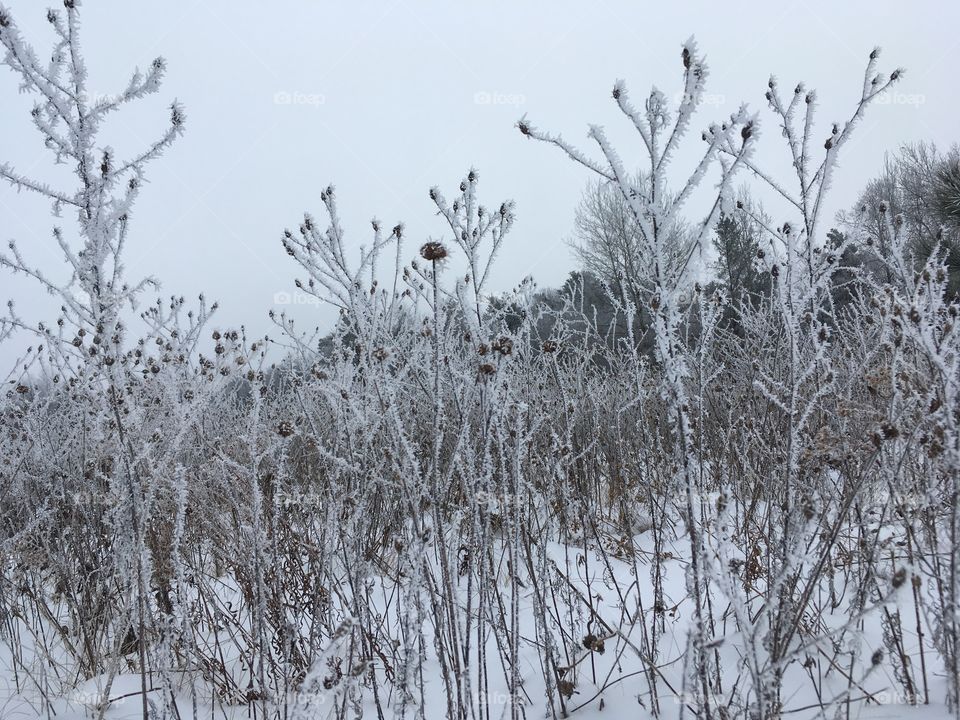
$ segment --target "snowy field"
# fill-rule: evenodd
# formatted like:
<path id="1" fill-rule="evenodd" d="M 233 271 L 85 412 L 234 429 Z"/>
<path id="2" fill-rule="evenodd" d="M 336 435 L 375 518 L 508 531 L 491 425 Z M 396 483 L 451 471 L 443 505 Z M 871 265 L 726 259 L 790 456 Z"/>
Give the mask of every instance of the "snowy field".
<path id="1" fill-rule="evenodd" d="M 216 302 L 159 294 L 159 281 L 127 271 L 138 230 L 133 210 L 153 166 L 185 133 L 187 113 L 176 100 L 166 108 L 166 126 L 131 154 L 112 148 L 111 122 L 160 90 L 168 67 L 159 57 L 110 95 L 89 92 L 78 0 L 45 14 L 53 46 L 35 51 L 10 11 L 0 6 L 3 61 L 35 104 L 28 116 L 60 176 L 2 163 L 0 180 L 52 207 L 53 223 L 0 250 L 0 272 L 30 283 L 31 293 L 0 313 L 0 344 L 17 350 L 0 392 L 0 720 L 198 720 L 635 718 L 720 720 L 960 718 L 960 149 L 906 144 L 874 181 L 843 177 L 840 156 L 901 85 L 905 74 L 869 49 L 850 97 L 822 111 L 815 90 L 771 77 L 755 102 L 717 112 L 705 56 L 692 38 L 675 49 L 671 91 L 635 92 L 618 80 L 599 114 L 618 130 L 592 124 L 582 145 L 521 116 L 515 137 L 528 152 L 568 159 L 587 183 L 573 223 L 578 267 L 559 288 L 540 288 L 528 277 L 507 292 L 497 287 L 497 260 L 533 234 L 513 201 L 481 197 L 479 172 L 471 167 L 451 188 L 423 188 L 432 228 L 417 236 L 401 223 L 347 229 L 333 185 L 319 192 L 319 211 L 278 232 L 274 250 L 291 274 L 265 333 L 221 323 Z M 864 188 L 848 212 L 828 214 L 826 197 L 840 181 Z M 332 313 L 322 330 L 294 320 L 292 300 Z M 219 266 L 243 285 L 246 272 Z M 59 306 L 44 316 L 40 297 Z"/>
<path id="2" fill-rule="evenodd" d="M 684 578 L 688 563 L 680 559 L 686 548 L 672 544 L 665 552 L 672 558 L 663 564 L 665 611 L 661 631 L 662 655 L 656 660 L 657 698 L 654 702 L 646 677 L 642 635 L 655 630 L 651 621 L 654 598 L 648 573 L 653 547 L 648 536 L 636 537 L 636 566 L 592 549 L 570 548 L 550 543 L 540 563 L 546 577 L 552 576 L 558 604 L 546 612 L 547 623 L 578 630 L 583 636 L 558 631 L 558 653 L 568 669 L 562 675 L 573 685 L 558 711 L 585 717 L 652 717 L 655 704 L 664 716 L 694 711 L 700 698 L 695 691 L 684 691 L 684 657 L 690 630 L 690 602 Z M 783 684 L 784 714 L 815 718 L 831 706 L 852 718 L 951 718 L 943 702 L 947 679 L 934 669 L 923 692 L 930 695 L 930 704 L 905 696 L 891 664 L 883 662 L 851 679 L 848 669 L 851 656 L 867 654 L 884 646 L 881 612 L 909 611 L 913 603 L 906 588 L 854 627 L 838 630 L 848 622 L 843 606 L 824 622 L 834 632 L 808 644 L 805 657 L 816 669 L 815 673 L 798 661 L 787 671 Z M 14 671 L 9 648 L 4 656 L 3 718 L 87 718 L 98 714 L 104 698 L 109 697 L 104 718 L 142 718 L 141 677 L 130 671 L 135 659 L 119 660 L 114 673 L 86 679 L 62 678 L 61 693 L 42 701 L 32 679 Z M 515 609 L 518 630 L 517 696 L 510 693 L 513 680 L 496 671 L 484 679 L 475 669 L 469 673 L 475 703 L 470 712 L 493 717 L 540 716 L 549 709 L 543 671 L 536 595 L 527 586 L 529 579 L 506 592 L 512 615 Z M 374 661 L 370 679 L 381 687 L 377 698 L 365 682 L 342 681 L 327 689 L 330 676 L 321 672 L 308 677 L 305 688 L 287 695 L 283 708 L 288 717 L 323 717 L 335 714 L 337 705 L 346 707 L 349 715 L 395 717 L 403 707 L 385 674 L 388 664 Z M 175 676 L 171 707 L 179 718 L 242 718 L 251 715 L 251 707 L 209 702 L 213 689 L 196 677 Z M 422 707 L 425 717 L 442 717 L 446 711 L 443 671 L 435 658 L 425 658 L 415 700 L 405 711 L 416 716 Z M 727 633 L 717 647 L 719 668 L 736 667 L 751 649 L 742 633 Z M 382 577 L 374 579 L 374 614 L 390 618 L 393 599 L 412 590 Z M 208 629 L 207 647 L 219 640 L 230 669 L 240 679 L 244 678 L 243 650 L 231 642 L 229 632 Z M 922 653 L 915 631 L 903 633 L 904 655 L 912 665 L 920 666 Z M 162 715 L 163 683 L 149 677 L 151 705 L 158 716 Z M 498 627 L 480 631 L 488 657 L 498 655 Z M 244 604 L 235 586 L 220 584 L 219 600 L 225 605 Z M 456 582 L 457 603 L 462 612 L 470 606 L 466 582 Z M 711 699 L 721 709 L 736 696 L 734 688 Z M 342 640 L 325 648 L 325 657 L 347 651 Z M 422 638 L 428 647 L 436 642 L 429 627 Z M 925 654 L 934 659 L 936 650 L 928 644 Z"/>

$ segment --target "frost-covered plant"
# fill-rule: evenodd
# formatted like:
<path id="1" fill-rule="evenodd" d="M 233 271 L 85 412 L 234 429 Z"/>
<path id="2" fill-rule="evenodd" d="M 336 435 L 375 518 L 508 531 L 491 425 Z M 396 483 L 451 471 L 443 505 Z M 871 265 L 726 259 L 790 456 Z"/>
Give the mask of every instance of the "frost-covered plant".
<path id="1" fill-rule="evenodd" d="M 692 562 L 689 582 L 695 605 L 695 621 L 690 638 L 693 653 L 690 666 L 705 717 L 712 717 L 710 679 L 706 649 L 708 633 L 704 616 L 706 597 L 699 503 L 704 489 L 700 480 L 701 470 L 691 427 L 692 402 L 685 384 L 689 375 L 688 360 L 680 342 L 682 292 L 693 283 L 688 273 L 691 259 L 702 247 L 720 214 L 733 176 L 748 158 L 755 133 L 755 122 L 742 107 L 725 122 L 711 124 L 701 135 L 707 146 L 699 162 L 678 192 L 671 193 L 668 172 L 671 160 L 700 106 L 708 71 L 692 39 L 683 45 L 682 56 L 684 86 L 680 104 L 672 118 L 666 95 L 655 88 L 646 99 L 642 112 L 631 103 L 624 83 L 616 82 L 612 97 L 640 134 L 647 154 L 644 170 L 648 175 L 645 182 L 639 185 L 628 172 L 600 126 L 591 126 L 588 136 L 598 144 L 604 160 L 593 161 L 561 138 L 536 129 L 524 118 L 517 124 L 523 135 L 557 146 L 577 162 L 613 184 L 629 208 L 638 231 L 639 254 L 646 259 L 647 267 L 638 271 L 651 287 L 650 309 L 654 319 L 655 355 L 665 374 L 663 388 L 679 471 L 675 488 L 684 498 L 686 528 L 690 538 Z M 720 178 L 715 199 L 707 204 L 709 210 L 696 227 L 687 257 L 680 263 L 669 262 L 670 243 L 683 223 L 683 208 L 692 194 L 700 186 L 712 165 L 720 166 Z M 722 151 L 730 151 L 731 161 L 722 157 Z"/>
<path id="2" fill-rule="evenodd" d="M 0 165 L 0 176 L 16 188 L 32 191 L 50 200 L 57 218 L 65 210 L 76 213 L 77 235 L 75 240 L 57 226 L 52 233 L 71 275 L 61 283 L 27 260 L 13 241 L 8 252 L 0 256 L 0 266 L 28 275 L 62 302 L 61 330 L 27 327 L 53 346 L 65 363 L 80 354 L 63 335 L 64 326 L 110 336 L 123 330 L 120 315 L 125 306 L 135 306 L 139 295 L 157 282 L 150 277 L 130 283 L 124 275 L 122 255 L 130 227 L 132 208 L 142 186 L 146 165 L 164 152 L 183 131 L 184 111 L 175 101 L 170 107 L 170 126 L 161 138 L 130 158 L 118 157 L 109 146 L 99 146 L 102 121 L 130 103 L 157 92 L 165 71 L 165 60 L 157 57 L 146 72 L 134 71 L 126 87 L 117 95 L 96 99 L 87 94 L 87 72 L 79 42 L 79 1 L 65 2 L 65 12 L 49 11 L 46 17 L 57 38 L 48 63 L 41 63 L 32 47 L 23 40 L 8 10 L 0 8 L 0 40 L 6 52 L 4 63 L 22 78 L 22 89 L 38 98 L 31 111 L 31 120 L 57 163 L 72 165 L 77 181 L 75 189 L 61 190 L 23 175 L 7 164 Z M 26 327 L 23 322 L 13 318 L 14 325 Z"/>
<path id="3" fill-rule="evenodd" d="M 893 282 L 875 285 L 871 303 L 879 315 L 879 339 L 889 365 L 882 384 L 890 397 L 881 423 L 871 437 L 883 459 L 882 475 L 910 544 L 915 602 L 924 597 L 916 591 L 926 585 L 926 602 L 922 603 L 936 648 L 946 665 L 948 706 L 960 713 L 960 688 L 958 682 L 960 647 L 960 557 L 958 516 L 960 444 L 956 415 L 960 402 L 960 337 L 956 329 L 960 306 L 950 290 L 950 274 L 945 250 L 935 247 L 918 271 L 914 248 L 917 240 L 900 214 L 894 214 L 886 201 L 881 201 L 876 209 L 889 244 L 875 258 L 886 267 Z M 877 249 L 867 224 L 856 222 L 850 230 L 873 250 Z M 911 672 L 907 664 L 901 664 L 901 677 Z"/>
<path id="4" fill-rule="evenodd" d="M 23 175 L 8 164 L 0 164 L 0 177 L 19 189 L 34 192 L 50 201 L 56 218 L 65 210 L 76 217 L 72 228 L 55 227 L 51 236 L 64 260 L 64 268 L 44 268 L 32 263 L 13 240 L 0 256 L 0 268 L 28 276 L 61 304 L 56 323 L 24 321 L 9 303 L 0 337 L 17 330 L 35 335 L 36 343 L 13 372 L 19 396 L 17 419 L 28 429 L 22 443 L 11 451 L 21 464 L 10 480 L 12 502 L 4 505 L 7 550 L 46 547 L 50 555 L 20 581 L 32 590 L 21 598 L 24 607 L 65 620 L 84 642 L 50 643 L 37 635 L 28 652 L 54 664 L 71 655 L 89 675 L 118 668 L 110 658 L 118 646 L 137 648 L 145 717 L 148 710 L 147 679 L 150 668 L 170 664 L 153 656 L 148 634 L 162 631 L 151 599 L 157 575 L 166 576 L 166 558 L 157 556 L 165 522 L 153 512 L 167 499 L 153 463 L 180 440 L 172 426 L 185 412 L 176 408 L 187 388 L 176 379 L 193 378 L 193 354 L 209 309 L 182 318 L 183 299 L 156 302 L 132 321 L 128 314 L 157 283 L 152 277 L 130 282 L 124 271 L 123 256 L 130 234 L 133 205 L 144 182 L 146 165 L 161 155 L 183 132 L 184 110 L 175 102 L 170 105 L 170 125 L 161 137 L 130 158 L 119 157 L 103 140 L 102 125 L 109 115 L 159 90 L 165 69 L 163 58 L 156 59 L 144 73 L 136 69 L 120 93 L 95 99 L 87 93 L 87 71 L 80 44 L 80 1 L 68 0 L 61 11 L 49 10 L 46 17 L 56 39 L 47 62 L 41 62 L 33 48 L 23 40 L 9 10 L 0 7 L 0 42 L 5 50 L 4 64 L 20 77 L 22 90 L 37 99 L 29 116 L 56 163 L 71 166 L 75 185 L 63 190 Z M 73 586 L 75 574 L 101 573 L 74 593 L 61 590 Z M 137 341 L 129 338 L 132 324 L 144 328 Z M 51 576 L 60 589 L 51 597 L 46 586 Z M 103 612 L 93 612 L 96 602 L 103 602 Z"/>
<path id="5" fill-rule="evenodd" d="M 852 481 L 836 499 L 836 507 L 830 503 L 811 514 L 805 510 L 821 503 L 821 478 L 801 470 L 800 459 L 824 398 L 836 392 L 838 377 L 830 350 L 837 320 L 830 292 L 833 278 L 843 263 L 849 241 L 830 242 L 821 231 L 823 202 L 830 185 L 840 150 L 849 139 L 867 107 L 903 74 L 897 69 L 888 78 L 877 73 L 878 49 L 869 56 L 859 100 L 846 124 L 833 123 L 820 153 L 813 150 L 816 94 L 798 83 L 787 102 L 783 99 L 776 79 L 770 78 L 765 98 L 778 119 L 796 174 L 796 191 L 789 190 L 749 159 L 744 163 L 787 201 L 797 217 L 769 230 L 767 250 L 759 260 L 771 275 L 773 309 L 783 333 L 785 370 L 777 377 L 761 366 L 754 386 L 782 414 L 786 425 L 781 469 L 782 482 L 774 483 L 768 502 L 778 504 L 783 514 L 772 525 L 767 551 L 774 554 L 779 569 L 771 581 L 772 600 L 767 604 L 762 632 L 769 659 L 761 675 L 755 676 L 759 716 L 770 717 L 780 713 L 779 690 L 784 662 L 797 650 L 794 641 L 826 563 L 832 555 L 835 539 L 860 488 Z M 726 155 L 736 158 L 737 146 L 724 148 Z"/>

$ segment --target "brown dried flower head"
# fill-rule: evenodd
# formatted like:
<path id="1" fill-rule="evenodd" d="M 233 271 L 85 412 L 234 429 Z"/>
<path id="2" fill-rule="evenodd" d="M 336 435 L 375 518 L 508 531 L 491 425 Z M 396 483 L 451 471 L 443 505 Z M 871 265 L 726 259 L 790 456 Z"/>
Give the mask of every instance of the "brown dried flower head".
<path id="1" fill-rule="evenodd" d="M 419 251 L 422 258 L 430 262 L 436 262 L 445 259 L 448 254 L 446 248 L 441 242 L 431 241 L 424 244 Z"/>
<path id="2" fill-rule="evenodd" d="M 492 348 L 504 356 L 512 355 L 513 343 L 511 339 L 507 337 L 501 337 L 493 343 Z"/>
<path id="3" fill-rule="evenodd" d="M 602 655 L 605 651 L 605 646 L 604 639 L 596 636 L 592 634 L 588 634 L 582 641 L 583 647 L 588 650 Z"/>

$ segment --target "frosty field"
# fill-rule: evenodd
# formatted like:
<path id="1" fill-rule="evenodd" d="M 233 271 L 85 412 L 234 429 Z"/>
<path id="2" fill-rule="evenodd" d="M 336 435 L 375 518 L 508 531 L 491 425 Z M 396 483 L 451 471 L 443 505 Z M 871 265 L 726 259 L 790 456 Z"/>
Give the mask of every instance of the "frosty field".
<path id="1" fill-rule="evenodd" d="M 35 104 L 29 118 L 61 180 L 3 162 L 0 179 L 52 207 L 50 225 L 0 250 L 0 271 L 34 289 L 0 314 L 0 344 L 15 353 L 0 398 L 0 720 L 419 718 L 459 720 L 562 718 L 937 720 L 960 714 L 960 149 L 904 144 L 874 180 L 844 177 L 840 156 L 901 88 L 905 73 L 868 48 L 861 81 L 824 111 L 813 88 L 771 77 L 754 102 L 720 110 L 704 54 L 691 37 L 669 59 L 669 89 L 637 94 L 617 80 L 597 114 L 618 130 L 592 124 L 582 144 L 535 123 L 533 101 L 515 124 L 530 161 L 549 152 L 571 161 L 587 183 L 571 229 L 578 268 L 555 290 L 526 279 L 509 291 L 496 290 L 496 261 L 533 235 L 513 200 L 481 199 L 479 171 L 470 167 L 457 184 L 422 191 L 434 227 L 417 236 L 399 222 L 347 228 L 334 185 L 319 191 L 319 215 L 305 214 L 273 243 L 292 275 L 269 314 L 270 333 L 220 323 L 217 302 L 161 294 L 158 280 L 127 271 L 139 230 L 133 209 L 154 165 L 182 138 L 188 118 L 181 102 L 169 103 L 165 128 L 131 156 L 110 146 L 112 122 L 161 90 L 168 65 L 159 57 L 112 95 L 91 93 L 85 57 L 111 48 L 81 46 L 81 2 L 68 0 L 45 15 L 53 45 L 36 52 L 10 10 L 0 6 L 3 61 Z M 830 215 L 826 197 L 839 182 L 864 186 L 855 208 Z M 311 329 L 294 318 L 295 303 L 334 311 L 330 325 Z M 280 101 L 322 107 L 325 96 L 285 93 Z M 526 96 L 480 92 L 481 107 Z"/>

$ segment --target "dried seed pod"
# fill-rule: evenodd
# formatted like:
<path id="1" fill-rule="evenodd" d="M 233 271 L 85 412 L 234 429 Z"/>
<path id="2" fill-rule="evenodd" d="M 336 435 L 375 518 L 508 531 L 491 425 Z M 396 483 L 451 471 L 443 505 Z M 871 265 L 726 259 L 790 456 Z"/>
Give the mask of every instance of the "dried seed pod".
<path id="1" fill-rule="evenodd" d="M 420 249 L 420 254 L 422 258 L 430 262 L 436 262 L 442 260 L 447 257 L 448 253 L 445 247 L 441 242 L 431 241 L 424 244 Z"/>
<path id="2" fill-rule="evenodd" d="M 592 634 L 588 634 L 582 641 L 583 647 L 588 650 L 602 655 L 605 651 L 605 647 L 604 640 Z"/>

